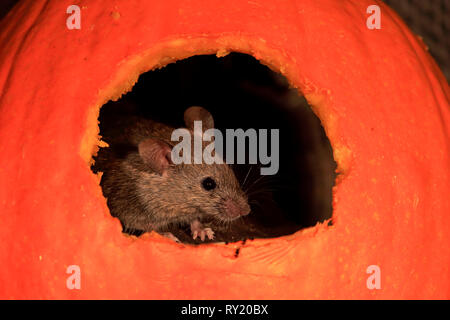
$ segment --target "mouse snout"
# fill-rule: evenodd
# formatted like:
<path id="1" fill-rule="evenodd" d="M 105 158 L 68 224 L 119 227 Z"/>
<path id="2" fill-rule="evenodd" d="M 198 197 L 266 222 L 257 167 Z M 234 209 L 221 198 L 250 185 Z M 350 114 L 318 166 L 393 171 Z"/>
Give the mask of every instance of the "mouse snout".
<path id="1" fill-rule="evenodd" d="M 226 215 L 230 217 L 231 218 L 237 218 L 237 217 L 246 215 L 250 213 L 250 207 L 247 202 L 243 199 L 235 200 L 230 198 L 224 201 L 225 211 Z"/>

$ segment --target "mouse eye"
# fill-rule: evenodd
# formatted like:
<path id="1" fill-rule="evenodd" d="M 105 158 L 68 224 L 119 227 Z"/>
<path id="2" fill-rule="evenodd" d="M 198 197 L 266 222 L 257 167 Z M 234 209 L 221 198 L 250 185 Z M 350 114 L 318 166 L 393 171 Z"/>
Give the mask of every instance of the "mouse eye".
<path id="1" fill-rule="evenodd" d="M 203 188 L 208 191 L 212 190 L 216 188 L 216 184 L 215 180 L 210 177 L 206 177 L 208 178 L 203 179 L 202 184 Z"/>

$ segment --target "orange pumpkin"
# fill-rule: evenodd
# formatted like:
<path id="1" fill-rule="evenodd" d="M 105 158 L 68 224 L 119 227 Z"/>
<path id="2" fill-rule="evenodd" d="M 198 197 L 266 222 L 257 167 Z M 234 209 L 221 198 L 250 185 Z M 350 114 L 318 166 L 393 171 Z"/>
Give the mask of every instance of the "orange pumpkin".
<path id="1" fill-rule="evenodd" d="M 380 1 L 375 1 L 381 8 L 382 30 L 369 30 L 366 26 L 368 0 L 206 1 L 78 1 L 81 11 L 81 30 L 67 30 L 65 22 L 67 8 L 72 2 L 35 0 L 20 2 L 0 24 L 0 89 L 0 262 L 0 298 L 277 298 L 450 298 L 450 218 L 450 195 L 449 88 L 447 82 L 419 39 L 410 32 L 399 18 Z M 258 239 L 242 244 L 192 246 L 174 243 L 154 233 L 138 238 L 123 235 L 118 221 L 110 216 L 96 176 L 90 171 L 89 164 L 99 142 L 97 120 L 99 108 L 109 100 L 118 98 L 132 87 L 141 73 L 193 55 L 204 54 L 222 55 L 231 51 L 247 53 L 286 76 L 306 97 L 321 120 L 332 145 L 340 176 L 334 191 L 333 225 L 322 224 L 278 239 Z M 66 285 L 68 265 L 79 265 L 81 272 L 81 289 L 69 290 Z M 368 265 L 379 265 L 381 272 L 381 289 L 369 290 L 366 285 Z"/>

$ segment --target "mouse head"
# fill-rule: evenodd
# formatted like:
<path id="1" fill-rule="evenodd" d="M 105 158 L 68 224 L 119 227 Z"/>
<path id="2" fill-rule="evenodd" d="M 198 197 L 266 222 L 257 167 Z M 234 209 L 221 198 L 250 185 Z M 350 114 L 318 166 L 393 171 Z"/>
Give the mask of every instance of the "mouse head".
<path id="1" fill-rule="evenodd" d="M 183 164 L 173 164 L 171 158 L 172 146 L 157 138 L 149 138 L 139 143 L 139 154 L 141 158 L 158 176 L 158 191 L 170 197 L 170 202 L 177 211 L 188 214 L 198 214 L 209 215 L 223 221 L 230 221 L 250 213 L 250 208 L 247 197 L 240 185 L 232 169 L 226 164 Z M 203 132 L 214 127 L 214 122 L 212 116 L 206 109 L 199 107 L 192 107 L 186 110 L 184 117 L 187 128 L 193 133 L 194 121 L 202 121 L 202 128 Z"/>

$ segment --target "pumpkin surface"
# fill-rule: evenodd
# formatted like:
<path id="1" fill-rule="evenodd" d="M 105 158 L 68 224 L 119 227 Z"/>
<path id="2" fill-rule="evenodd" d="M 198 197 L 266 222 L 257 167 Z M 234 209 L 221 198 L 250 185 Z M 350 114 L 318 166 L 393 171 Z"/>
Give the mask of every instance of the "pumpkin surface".
<path id="1" fill-rule="evenodd" d="M 20 2 L 0 24 L 0 225 L 0 298 L 90 299 L 103 298 L 205 299 L 265 298 L 269 299 L 358 298 L 450 298 L 450 200 L 449 87 L 441 72 L 420 41 L 386 5 L 375 0 L 207 1 L 156 0 L 76 1 L 81 9 L 81 30 L 68 30 L 66 8 L 73 2 L 36 0 Z M 247 53 L 284 75 L 303 93 L 321 120 L 332 146 L 340 175 L 333 191 L 333 225 L 321 224 L 278 239 L 257 239 L 244 243 L 193 246 L 174 243 L 153 232 L 138 238 L 122 235 L 119 221 L 111 217 L 99 185 L 99 178 L 90 171 L 89 163 L 99 143 L 97 119 L 100 107 L 109 100 L 118 98 L 132 87 L 141 73 L 193 55 L 202 54 L 222 55 L 232 51 Z M 374 2 L 381 7 L 381 30 L 368 30 L 366 8 Z M 366 285 L 369 265 L 379 265 L 381 272 L 381 290 L 369 290 Z M 81 272 L 81 289 L 69 290 L 66 285 L 69 265 L 79 265 Z"/>

